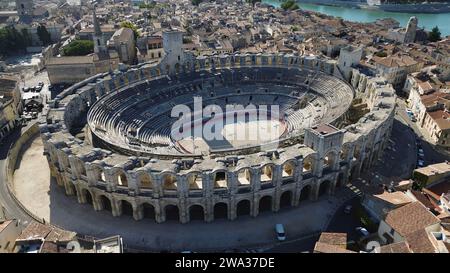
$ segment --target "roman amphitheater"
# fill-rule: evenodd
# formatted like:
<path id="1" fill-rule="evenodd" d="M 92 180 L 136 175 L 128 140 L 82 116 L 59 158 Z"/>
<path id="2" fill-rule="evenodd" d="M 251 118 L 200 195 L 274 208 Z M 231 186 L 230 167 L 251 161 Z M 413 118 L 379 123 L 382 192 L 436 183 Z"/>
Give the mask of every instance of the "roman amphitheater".
<path id="1" fill-rule="evenodd" d="M 53 100 L 40 127 L 45 152 L 52 175 L 68 195 L 75 195 L 80 203 L 91 203 L 94 210 L 108 210 L 116 217 L 129 213 L 137 220 L 150 217 L 159 223 L 169 220 L 177 220 L 184 224 L 196 218 L 209 222 L 222 217 L 233 221 L 239 215 L 257 216 L 263 210 L 277 211 L 283 206 L 300 206 L 303 200 L 315 200 L 322 195 L 332 195 L 336 189 L 372 166 L 381 155 L 389 137 L 393 121 L 396 97 L 393 88 L 381 78 L 367 76 L 354 69 L 349 79 L 345 81 L 335 61 L 308 56 L 272 54 L 242 54 L 194 57 L 182 51 L 180 45 L 181 33 L 168 31 L 163 37 L 166 56 L 160 63 L 140 65 L 94 76 L 68 88 Z M 270 117 L 265 127 L 274 129 L 272 137 L 238 140 L 233 139 L 233 133 L 240 130 L 255 131 L 260 121 L 246 119 L 240 122 L 227 121 L 221 134 L 226 135 L 222 141 L 212 141 L 200 138 L 174 138 L 173 125 L 177 119 L 171 116 L 171 109 L 177 105 L 193 106 L 195 98 L 202 98 L 203 106 L 214 104 L 225 110 L 225 105 L 255 105 L 258 112 L 270 112 L 266 106 L 278 105 L 281 115 Z M 211 120 L 202 116 L 191 119 L 190 128 L 195 129 Z M 225 114 L 213 118 L 221 121 Z"/>

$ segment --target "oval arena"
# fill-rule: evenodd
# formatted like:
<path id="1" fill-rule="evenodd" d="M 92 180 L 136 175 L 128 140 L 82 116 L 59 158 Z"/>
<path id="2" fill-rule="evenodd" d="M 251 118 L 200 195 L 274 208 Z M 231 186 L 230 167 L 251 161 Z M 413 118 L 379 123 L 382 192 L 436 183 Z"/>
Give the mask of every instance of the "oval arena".
<path id="1" fill-rule="evenodd" d="M 221 218 L 233 220 L 241 215 L 257 216 L 261 211 L 277 211 L 282 207 L 300 206 L 303 200 L 315 200 L 323 195 L 332 195 L 335 190 L 372 166 L 381 155 L 390 135 L 394 114 L 396 97 L 393 88 L 381 78 L 367 76 L 354 69 L 346 82 L 340 74 L 335 61 L 306 56 L 261 54 L 227 55 L 204 57 L 183 56 L 180 61 L 169 53 L 161 63 L 141 65 L 95 76 L 71 86 L 53 100 L 40 127 L 41 135 L 52 175 L 67 194 L 76 196 L 79 203 L 91 203 L 94 210 L 111 210 L 113 217 L 131 213 L 135 220 L 151 218 L 160 223 L 170 219 L 186 223 L 193 220 L 211 221 Z M 170 116 L 171 109 L 178 104 L 192 106 L 194 97 L 202 98 L 203 105 L 216 104 L 224 109 L 231 104 L 255 105 L 258 110 L 264 105 L 279 105 L 281 114 L 267 126 L 278 129 L 274 138 L 233 141 L 225 129 L 221 131 L 225 140 L 216 142 L 203 139 L 173 139 L 172 125 L 176 119 Z M 227 121 L 225 125 L 237 132 L 241 128 L 257 128 L 245 119 L 242 123 Z M 354 114 L 355 105 L 364 109 L 356 122 L 349 122 Z M 192 119 L 191 128 L 209 121 Z"/>

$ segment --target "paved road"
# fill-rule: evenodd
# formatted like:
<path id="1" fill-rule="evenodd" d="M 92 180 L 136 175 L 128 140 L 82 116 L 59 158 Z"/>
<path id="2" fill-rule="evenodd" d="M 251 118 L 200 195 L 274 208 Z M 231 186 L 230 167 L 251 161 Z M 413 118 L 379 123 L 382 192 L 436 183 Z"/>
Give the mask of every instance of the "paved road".
<path id="1" fill-rule="evenodd" d="M 2 145 L 0 145 L 0 203 L 5 210 L 6 216 L 9 218 L 18 219 L 24 228 L 32 219 L 15 201 L 10 195 L 6 183 L 6 159 L 9 148 L 13 145 L 14 141 L 20 136 L 21 129 L 19 128 L 15 130 L 4 140 Z"/>

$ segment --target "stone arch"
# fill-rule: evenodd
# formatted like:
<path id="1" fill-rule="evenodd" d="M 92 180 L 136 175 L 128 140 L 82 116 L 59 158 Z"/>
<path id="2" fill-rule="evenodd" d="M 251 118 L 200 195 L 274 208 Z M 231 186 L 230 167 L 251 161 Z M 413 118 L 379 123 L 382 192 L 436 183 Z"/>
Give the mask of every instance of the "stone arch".
<path id="1" fill-rule="evenodd" d="M 251 211 L 251 204 L 250 200 L 246 199 L 243 199 L 238 202 L 236 206 L 236 215 L 237 217 L 245 215 L 250 215 Z"/>
<path id="2" fill-rule="evenodd" d="M 323 168 L 333 168 L 338 159 L 338 152 L 333 150 L 331 150 L 327 152 L 323 159 Z"/>
<path id="3" fill-rule="evenodd" d="M 226 188 L 228 187 L 227 182 L 227 174 L 225 170 L 221 170 L 213 173 L 213 177 L 214 187 L 215 189 Z"/>
<path id="4" fill-rule="evenodd" d="M 205 213 L 203 205 L 195 204 L 189 207 L 189 217 L 190 221 L 197 220 L 205 220 Z"/>
<path id="5" fill-rule="evenodd" d="M 291 190 L 285 190 L 280 197 L 280 202 L 279 206 L 280 208 L 292 206 L 293 194 Z"/>
<path id="6" fill-rule="evenodd" d="M 303 161 L 303 174 L 312 173 L 314 169 L 314 157 L 313 155 L 309 155 L 305 157 Z"/>
<path id="7" fill-rule="evenodd" d="M 96 179 L 96 181 L 105 182 L 106 182 L 106 176 L 104 170 L 104 169 L 99 166 L 94 165 L 93 168 Z"/>
<path id="8" fill-rule="evenodd" d="M 84 197 L 84 201 L 85 200 L 87 204 L 93 205 L 93 201 L 94 199 L 92 193 L 87 189 L 82 189 L 81 192 Z"/>
<path id="9" fill-rule="evenodd" d="M 162 180 L 163 190 L 177 190 L 177 178 L 175 174 L 171 173 L 166 173 L 162 175 Z"/>
<path id="10" fill-rule="evenodd" d="M 261 184 L 268 183 L 272 183 L 273 181 L 273 177 L 274 165 L 272 164 L 265 164 L 261 169 L 261 173 L 260 178 Z"/>
<path id="11" fill-rule="evenodd" d="M 99 198 L 99 201 L 102 205 L 103 210 L 106 210 L 112 212 L 112 203 L 110 199 L 106 196 L 105 195 L 101 195 L 97 198 Z"/>
<path id="12" fill-rule="evenodd" d="M 324 180 L 326 181 L 321 182 L 319 188 L 318 195 L 319 197 L 324 195 L 326 194 L 330 194 L 332 185 L 332 182 L 328 180 Z"/>
<path id="13" fill-rule="evenodd" d="M 226 203 L 222 202 L 219 202 L 214 205 L 214 219 L 227 218 L 228 218 L 228 206 Z"/>
<path id="14" fill-rule="evenodd" d="M 260 213 L 266 211 L 271 211 L 272 209 L 273 204 L 273 200 L 272 196 L 268 195 L 265 195 L 259 199 L 259 211 Z"/>
<path id="15" fill-rule="evenodd" d="M 124 215 L 133 216 L 133 207 L 131 203 L 129 201 L 125 200 L 121 200 L 120 203 L 122 210 L 122 214 Z"/>
<path id="16" fill-rule="evenodd" d="M 189 190 L 200 190 L 203 188 L 202 179 L 202 174 L 199 172 L 195 172 L 187 175 L 187 179 Z"/>
<path id="17" fill-rule="evenodd" d="M 143 203 L 142 205 L 143 213 L 143 217 L 155 220 L 156 218 L 156 213 L 155 208 L 152 204 L 148 203 Z"/>
<path id="18" fill-rule="evenodd" d="M 301 189 L 299 198 L 299 202 L 306 201 L 310 199 L 312 189 L 311 185 L 306 185 Z"/>
<path id="19" fill-rule="evenodd" d="M 294 177 L 295 167 L 295 163 L 291 160 L 290 160 L 286 162 L 282 165 L 282 177 L 285 178 L 292 178 Z"/>
<path id="20" fill-rule="evenodd" d="M 237 171 L 237 175 L 238 185 L 241 186 L 250 186 L 252 180 L 251 179 L 251 169 L 249 168 L 244 168 L 242 169 Z"/>
<path id="21" fill-rule="evenodd" d="M 140 188 L 147 189 L 153 189 L 154 187 L 154 185 L 151 177 L 150 174 L 149 174 L 145 172 L 139 172 L 137 178 L 138 184 Z"/>
<path id="22" fill-rule="evenodd" d="M 174 220 L 179 221 L 180 219 L 179 209 L 177 205 L 171 204 L 169 204 L 164 207 L 165 215 L 166 222 L 167 221 L 172 221 Z"/>
<path id="23" fill-rule="evenodd" d="M 128 187 L 128 180 L 125 172 L 121 170 L 119 170 L 117 176 L 117 185 L 119 186 Z"/>

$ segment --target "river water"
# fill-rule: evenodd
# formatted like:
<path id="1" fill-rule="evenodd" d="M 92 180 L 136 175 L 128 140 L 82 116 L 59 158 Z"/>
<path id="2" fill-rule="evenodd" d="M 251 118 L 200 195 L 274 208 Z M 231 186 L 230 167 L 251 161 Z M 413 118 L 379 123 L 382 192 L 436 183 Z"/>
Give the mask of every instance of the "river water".
<path id="1" fill-rule="evenodd" d="M 442 35 L 443 36 L 450 35 L 450 13 L 433 14 L 415 13 L 407 13 L 389 12 L 374 10 L 370 10 L 342 7 L 327 6 L 323 5 L 305 4 L 300 1 L 299 5 L 301 9 L 318 12 L 337 17 L 340 17 L 348 21 L 363 22 L 373 22 L 378 19 L 387 18 L 393 18 L 400 22 L 400 25 L 404 27 L 412 15 L 418 17 L 419 27 L 423 27 L 427 30 L 431 30 L 434 26 L 438 26 Z M 277 0 L 263 0 L 264 3 L 270 4 L 276 7 L 280 6 L 281 2 Z"/>

